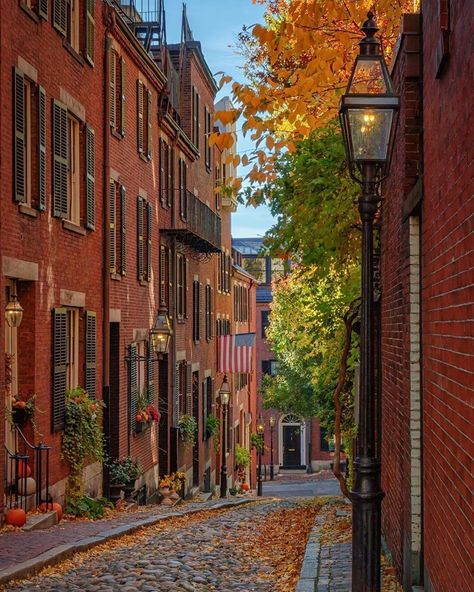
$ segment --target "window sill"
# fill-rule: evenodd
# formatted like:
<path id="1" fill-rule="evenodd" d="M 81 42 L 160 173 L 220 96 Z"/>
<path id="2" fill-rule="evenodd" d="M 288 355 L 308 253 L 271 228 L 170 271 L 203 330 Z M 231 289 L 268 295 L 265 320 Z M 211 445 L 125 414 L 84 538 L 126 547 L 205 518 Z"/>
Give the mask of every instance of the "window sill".
<path id="1" fill-rule="evenodd" d="M 68 220 L 63 219 L 63 228 L 74 233 L 83 236 L 87 235 L 86 234 L 86 230 L 82 227 Z"/>
<path id="2" fill-rule="evenodd" d="M 139 153 L 139 155 L 140 159 L 146 163 L 149 163 L 151 160 L 151 158 L 149 158 L 143 153 Z"/>
<path id="3" fill-rule="evenodd" d="M 149 282 L 145 280 L 141 279 L 143 280 L 139 280 L 139 282 L 140 286 L 145 287 L 149 286 Z"/>
<path id="4" fill-rule="evenodd" d="M 18 207 L 20 213 L 33 218 L 37 218 L 38 214 L 38 212 L 29 205 L 25 203 L 21 203 Z"/>
<path id="5" fill-rule="evenodd" d="M 115 281 L 122 281 L 122 275 L 117 273 L 111 273 L 111 279 Z"/>
<path id="6" fill-rule="evenodd" d="M 121 140 L 125 137 L 115 129 L 111 127 L 111 135 L 118 139 L 119 140 Z"/>
<path id="7" fill-rule="evenodd" d="M 26 15 L 30 18 L 37 24 L 40 22 L 40 18 L 25 2 L 21 1 L 20 1 L 19 5 L 22 10 L 24 11 Z"/>
<path id="8" fill-rule="evenodd" d="M 85 66 L 85 61 L 83 57 L 78 53 L 76 49 L 72 47 L 70 43 L 66 40 L 63 40 L 63 45 L 64 47 L 70 54 L 81 66 Z"/>

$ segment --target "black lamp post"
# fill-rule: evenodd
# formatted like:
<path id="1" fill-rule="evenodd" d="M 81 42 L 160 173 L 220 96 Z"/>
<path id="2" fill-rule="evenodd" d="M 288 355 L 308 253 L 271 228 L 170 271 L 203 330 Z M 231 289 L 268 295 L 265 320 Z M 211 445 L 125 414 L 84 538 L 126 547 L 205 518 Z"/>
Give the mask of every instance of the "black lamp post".
<path id="1" fill-rule="evenodd" d="M 220 487 L 220 498 L 227 498 L 227 474 L 226 457 L 227 445 L 226 436 L 227 412 L 230 396 L 230 386 L 226 375 L 225 374 L 220 391 L 220 400 L 222 407 L 222 441 L 221 464 Z"/>
<path id="2" fill-rule="evenodd" d="M 274 479 L 274 471 L 273 450 L 273 432 L 275 425 L 275 420 L 274 416 L 270 416 L 269 420 L 270 430 L 270 480 L 273 481 Z"/>
<path id="3" fill-rule="evenodd" d="M 263 441 L 265 427 L 263 419 L 260 414 L 256 426 L 257 433 L 260 438 L 258 449 L 258 465 L 257 488 L 257 496 L 262 496 L 262 463 Z"/>
<path id="4" fill-rule="evenodd" d="M 345 95 L 341 98 L 340 117 L 350 174 L 363 188 L 358 204 L 362 227 L 361 327 L 360 336 L 360 386 L 357 451 L 354 463 L 355 479 L 351 494 L 353 518 L 352 551 L 352 592 L 380 592 L 380 572 L 381 502 L 384 495 L 380 482 L 380 452 L 376 446 L 377 425 L 375 377 L 374 258 L 373 233 L 373 222 L 378 210 L 380 200 L 379 191 L 381 182 L 388 174 L 399 106 L 399 97 L 395 95 L 389 73 L 380 49 L 380 42 L 375 36 L 378 29 L 371 11 L 361 29 L 365 36 L 360 43 L 360 53 L 356 59 Z"/>

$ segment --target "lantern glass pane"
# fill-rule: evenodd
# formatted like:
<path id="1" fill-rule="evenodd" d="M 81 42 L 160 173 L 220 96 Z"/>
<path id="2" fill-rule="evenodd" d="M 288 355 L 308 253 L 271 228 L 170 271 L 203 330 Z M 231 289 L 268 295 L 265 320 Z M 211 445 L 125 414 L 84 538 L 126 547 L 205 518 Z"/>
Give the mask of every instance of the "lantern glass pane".
<path id="1" fill-rule="evenodd" d="M 381 61 L 377 59 L 364 59 L 359 58 L 356 63 L 350 85 L 347 94 L 384 94 L 390 91 L 387 87 L 384 75 Z"/>
<path id="2" fill-rule="evenodd" d="M 348 109 L 349 128 L 350 132 L 353 156 L 354 161 L 371 161 L 384 162 L 387 160 L 393 114 L 392 109 Z"/>

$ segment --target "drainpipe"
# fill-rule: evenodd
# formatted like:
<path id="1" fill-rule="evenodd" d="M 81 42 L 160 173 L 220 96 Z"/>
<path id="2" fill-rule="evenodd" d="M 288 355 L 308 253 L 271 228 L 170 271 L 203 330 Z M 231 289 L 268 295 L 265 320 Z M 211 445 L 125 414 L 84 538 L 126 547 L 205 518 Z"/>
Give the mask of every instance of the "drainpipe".
<path id="1" fill-rule="evenodd" d="M 110 271 L 109 267 L 110 255 L 110 244 L 108 237 L 110 222 L 109 199 L 110 159 L 110 135 L 109 131 L 110 111 L 108 96 L 109 96 L 109 60 L 111 41 L 108 33 L 114 25 L 112 24 L 106 28 L 104 51 L 104 92 L 103 151 L 103 218 L 104 222 L 103 231 L 103 335 L 103 399 L 106 405 L 105 419 L 107 436 L 105 443 L 106 453 L 110 453 L 110 325 Z M 108 493 L 109 487 L 109 477 L 108 470 L 104 466 L 103 477 L 103 490 Z"/>

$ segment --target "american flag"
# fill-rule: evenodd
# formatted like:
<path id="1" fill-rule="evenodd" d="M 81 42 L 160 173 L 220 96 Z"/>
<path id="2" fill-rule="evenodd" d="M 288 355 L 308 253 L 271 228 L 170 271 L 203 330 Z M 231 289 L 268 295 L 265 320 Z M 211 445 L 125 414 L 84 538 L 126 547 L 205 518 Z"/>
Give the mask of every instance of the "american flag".
<path id="1" fill-rule="evenodd" d="M 240 334 L 219 336 L 218 341 L 218 371 L 222 373 L 247 373 L 251 372 L 252 366 L 252 358 L 253 348 L 255 341 L 255 333 L 247 333 L 245 334 Z"/>

